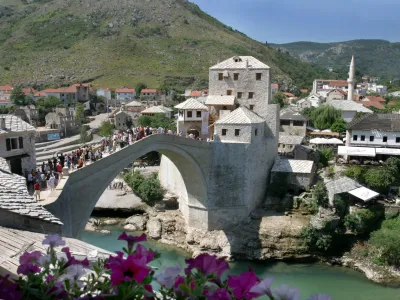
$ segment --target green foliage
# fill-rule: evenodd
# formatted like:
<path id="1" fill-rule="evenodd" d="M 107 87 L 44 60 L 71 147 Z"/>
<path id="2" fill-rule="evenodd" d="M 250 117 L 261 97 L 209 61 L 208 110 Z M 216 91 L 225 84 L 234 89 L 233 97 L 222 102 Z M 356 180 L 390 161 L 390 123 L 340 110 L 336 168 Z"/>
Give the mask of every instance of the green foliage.
<path id="1" fill-rule="evenodd" d="M 321 130 L 331 128 L 334 123 L 341 118 L 341 111 L 334 108 L 334 107 L 325 104 L 320 106 L 312 111 L 309 116 L 313 124 L 313 126 Z"/>
<path id="2" fill-rule="evenodd" d="M 320 163 L 323 167 L 327 167 L 328 166 L 328 162 L 333 159 L 333 149 L 329 147 L 328 147 L 326 148 L 325 148 L 318 150 L 319 155 L 320 159 Z"/>
<path id="3" fill-rule="evenodd" d="M 138 83 L 135 88 L 136 96 L 139 97 L 141 93 L 142 90 L 147 88 L 147 85 L 143 83 Z"/>
<path id="4" fill-rule="evenodd" d="M 329 203 L 328 193 L 324 182 L 323 181 L 319 181 L 316 185 L 313 191 L 313 197 L 319 206 L 324 207 L 328 207 Z"/>
<path id="5" fill-rule="evenodd" d="M 14 105 L 19 106 L 25 106 L 30 104 L 30 102 L 23 92 L 21 87 L 19 86 L 17 86 L 13 88 L 10 98 Z"/>
<path id="6" fill-rule="evenodd" d="M 378 250 L 377 258 L 376 258 L 378 262 L 384 262 L 390 265 L 400 266 L 400 215 L 396 218 L 392 219 L 383 221 L 380 229 L 371 233 L 371 237 L 369 242 L 374 248 Z"/>
<path id="7" fill-rule="evenodd" d="M 285 104 L 284 100 L 286 97 L 282 92 L 278 92 L 273 95 L 272 103 L 275 104 L 280 104 L 278 105 L 282 108 L 284 107 L 286 103 Z"/>
<path id="8" fill-rule="evenodd" d="M 84 119 L 84 108 L 83 104 L 79 103 L 77 103 L 75 109 L 75 120 L 83 121 Z"/>
<path id="9" fill-rule="evenodd" d="M 80 142 L 84 144 L 90 141 L 91 140 L 91 136 L 89 135 L 87 127 L 84 125 L 80 127 Z"/>
<path id="10" fill-rule="evenodd" d="M 42 123 L 43 122 L 45 121 L 45 117 L 48 113 L 53 111 L 54 109 L 55 108 L 61 105 L 62 105 L 62 103 L 57 97 L 53 96 L 49 96 L 47 97 L 41 98 L 36 101 L 35 105 L 39 115 L 39 119 Z"/>
<path id="11" fill-rule="evenodd" d="M 161 127 L 166 129 L 170 129 L 174 131 L 176 131 L 176 122 L 173 120 L 166 117 L 162 114 L 156 114 L 153 116 L 143 116 L 143 115 L 138 118 L 138 124 L 142 126 L 148 126 L 153 128 L 157 128 Z"/>
<path id="12" fill-rule="evenodd" d="M 360 166 L 355 165 L 347 167 L 344 171 L 344 175 L 351 178 L 356 180 L 357 181 L 363 181 L 365 172 L 365 167 L 361 166 Z"/>
<path id="13" fill-rule="evenodd" d="M 375 190 L 383 193 L 387 192 L 390 186 L 395 183 L 396 179 L 396 174 L 395 174 L 389 169 L 385 167 L 378 167 L 374 168 L 369 168 L 366 172 L 364 176 L 364 179 L 367 186 Z"/>
<path id="14" fill-rule="evenodd" d="M 330 129 L 334 132 L 342 133 L 346 132 L 346 128 L 347 124 L 345 120 L 341 117 L 337 119 L 336 120 L 332 125 Z"/>
<path id="15" fill-rule="evenodd" d="M 348 208 L 348 202 L 344 199 L 338 196 L 337 195 L 333 201 L 333 205 L 336 211 L 336 214 L 341 217 L 345 216 L 347 214 Z"/>
<path id="16" fill-rule="evenodd" d="M 144 202 L 150 205 L 153 205 L 157 202 L 162 200 L 164 194 L 158 177 L 157 173 L 153 173 L 149 178 L 144 177 L 139 171 L 136 171 L 132 174 L 131 172 L 125 175 L 124 179 L 127 184 L 135 191 Z"/>
<path id="17" fill-rule="evenodd" d="M 112 135 L 114 131 L 114 124 L 113 124 L 109 121 L 103 121 L 100 125 L 98 131 L 98 133 L 102 136 L 108 137 Z"/>
<path id="18" fill-rule="evenodd" d="M 309 226 L 303 227 L 300 234 L 303 241 L 309 250 L 314 251 L 327 251 L 332 245 L 332 241 L 333 237 L 331 233 L 317 230 L 310 225 Z"/>
<path id="19" fill-rule="evenodd" d="M 360 209 L 355 213 L 347 215 L 344 220 L 344 224 L 346 228 L 350 230 L 356 234 L 362 234 L 371 232 L 376 226 L 378 222 L 382 215 L 381 213 L 375 210 L 365 209 Z"/>

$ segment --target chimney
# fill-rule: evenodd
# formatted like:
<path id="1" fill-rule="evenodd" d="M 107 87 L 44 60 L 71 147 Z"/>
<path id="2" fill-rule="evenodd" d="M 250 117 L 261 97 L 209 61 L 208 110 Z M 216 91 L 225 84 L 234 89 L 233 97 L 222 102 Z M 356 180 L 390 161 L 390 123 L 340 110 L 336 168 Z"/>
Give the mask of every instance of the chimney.
<path id="1" fill-rule="evenodd" d="M 6 129 L 6 126 L 5 117 L 1 117 L 3 118 L 0 118 L 0 128 L 2 129 Z"/>

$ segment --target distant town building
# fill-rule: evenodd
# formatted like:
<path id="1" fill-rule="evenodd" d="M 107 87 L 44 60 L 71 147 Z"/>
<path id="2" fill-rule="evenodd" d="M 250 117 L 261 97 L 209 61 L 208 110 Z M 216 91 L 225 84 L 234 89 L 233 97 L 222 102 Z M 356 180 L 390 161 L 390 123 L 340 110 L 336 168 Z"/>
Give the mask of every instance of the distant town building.
<path id="1" fill-rule="evenodd" d="M 328 102 L 334 100 L 343 100 L 347 99 L 348 94 L 342 90 L 340 89 L 333 89 L 327 93 L 326 97 L 326 101 Z"/>
<path id="2" fill-rule="evenodd" d="M 96 91 L 96 95 L 99 96 L 106 98 L 106 100 L 111 101 L 111 90 L 108 88 L 98 88 Z"/>
<path id="3" fill-rule="evenodd" d="M 48 113 L 45 117 L 46 124 L 45 127 L 51 129 L 59 129 L 61 136 L 65 137 L 66 136 L 77 132 L 80 125 L 80 122 L 74 118 L 74 112 L 67 108 L 55 108 L 55 111 Z"/>
<path id="4" fill-rule="evenodd" d="M 271 83 L 271 93 L 274 94 L 278 92 L 279 92 L 279 84 L 275 83 Z"/>
<path id="5" fill-rule="evenodd" d="M 43 91 L 46 95 L 47 96 L 53 96 L 59 99 L 64 103 L 79 102 L 85 102 L 90 100 L 89 97 L 89 85 L 87 84 L 74 84 L 69 87 L 65 88 L 49 89 L 47 89 Z"/>
<path id="6" fill-rule="evenodd" d="M 365 107 L 361 104 L 354 101 L 344 100 L 334 100 L 336 101 L 331 101 L 326 104 L 331 106 L 337 109 L 342 111 L 342 118 L 347 122 L 351 122 L 354 118 L 357 112 L 368 113 L 372 113 L 374 112 Z"/>
<path id="7" fill-rule="evenodd" d="M 305 136 L 306 132 L 307 123 L 308 119 L 304 116 L 297 112 L 295 112 L 287 110 L 282 113 L 280 117 L 280 132 L 283 132 L 289 135 Z"/>
<path id="8" fill-rule="evenodd" d="M 144 110 L 145 108 L 141 102 L 135 100 L 123 105 L 125 110 L 133 112 L 140 112 Z"/>
<path id="9" fill-rule="evenodd" d="M 115 94 L 116 92 L 116 100 L 121 103 L 122 102 L 126 102 L 135 99 L 136 95 L 135 89 L 126 87 L 122 88 L 116 89 Z"/>
<path id="10" fill-rule="evenodd" d="M 11 115 L 0 115 L 0 157 L 5 158 L 10 166 L 11 172 L 16 174 L 23 175 L 25 170 L 29 171 L 36 168 L 35 138 L 36 129 L 32 126 L 18 117 Z"/>
<path id="11" fill-rule="evenodd" d="M 323 103 L 325 102 L 325 98 L 320 95 L 316 93 L 312 93 L 305 99 L 311 102 L 311 106 L 314 107 L 318 107 Z"/>
<path id="12" fill-rule="evenodd" d="M 197 100 L 193 98 L 191 98 L 175 106 L 176 109 L 178 109 L 177 128 L 178 133 L 182 133 L 183 137 L 192 133 L 196 137 L 208 138 L 208 129 L 209 123 L 208 112 L 208 108 Z"/>
<path id="13" fill-rule="evenodd" d="M 146 89 L 142 89 L 140 96 L 141 98 L 156 99 L 160 94 L 157 89 L 147 88 Z"/>
<path id="14" fill-rule="evenodd" d="M 136 126 L 137 125 L 137 121 L 140 115 L 138 112 L 134 112 L 125 110 L 122 110 L 117 113 L 116 113 L 114 121 L 116 130 L 122 130 L 124 131 L 131 128 L 132 126 Z M 129 127 L 128 128 L 129 122 L 131 122 L 131 126 Z"/>
<path id="15" fill-rule="evenodd" d="M 304 136 L 288 135 L 283 133 L 279 135 L 278 153 L 281 155 L 293 155 L 294 150 L 297 145 L 301 145 L 304 139 Z"/>
<path id="16" fill-rule="evenodd" d="M 141 114 L 147 116 L 153 116 L 158 114 L 162 114 L 163 115 L 167 118 L 172 118 L 173 116 L 173 109 L 160 105 L 158 106 L 153 106 L 141 111 Z"/>
<path id="17" fill-rule="evenodd" d="M 296 105 L 297 107 L 302 110 L 303 109 L 307 108 L 311 108 L 313 106 L 311 101 L 307 99 L 302 99 L 298 101 L 297 100 Z"/>

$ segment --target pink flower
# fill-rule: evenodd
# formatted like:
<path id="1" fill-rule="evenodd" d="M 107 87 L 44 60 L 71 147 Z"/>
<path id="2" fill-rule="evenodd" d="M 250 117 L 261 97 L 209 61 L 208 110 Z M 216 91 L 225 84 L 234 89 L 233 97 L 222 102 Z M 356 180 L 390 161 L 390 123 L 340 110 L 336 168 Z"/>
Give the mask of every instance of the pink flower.
<path id="1" fill-rule="evenodd" d="M 142 283 L 144 279 L 148 276 L 150 272 L 150 268 L 146 266 L 146 262 L 145 258 L 138 259 L 133 255 L 129 255 L 125 260 L 119 252 L 117 257 L 110 257 L 105 267 L 111 270 L 111 281 L 113 285 L 118 285 L 125 281 L 130 281 L 134 280 L 138 283 Z"/>
<path id="2" fill-rule="evenodd" d="M 232 298 L 229 293 L 226 289 L 221 288 L 217 290 L 216 291 L 207 293 L 207 300 L 231 300 Z"/>
<path id="3" fill-rule="evenodd" d="M 39 259 L 42 255 L 43 254 L 39 251 L 35 251 L 31 252 L 26 252 L 19 258 L 20 265 L 17 269 L 18 274 L 28 275 L 40 272 L 40 268 L 37 264 Z"/>
<path id="4" fill-rule="evenodd" d="M 10 275 L 6 275 L 4 278 L 0 278 L 0 299 L 14 300 L 18 300 L 22 299 L 22 294 L 18 289 L 18 285 L 13 283 L 10 281 L 8 279 Z"/>
<path id="5" fill-rule="evenodd" d="M 67 297 L 68 297 L 68 295 L 63 284 L 59 281 L 55 280 L 53 282 L 53 276 L 49 274 L 46 278 L 47 288 L 47 289 L 45 293 L 47 295 L 51 295 L 56 297 L 56 299 L 63 299 Z"/>
<path id="6" fill-rule="evenodd" d="M 259 295 L 259 296 L 264 295 L 268 295 L 271 299 L 272 297 L 272 295 L 270 287 L 273 280 L 273 278 L 266 278 L 259 283 L 253 286 L 250 290 L 251 293 L 255 293 Z"/>
<path id="7" fill-rule="evenodd" d="M 291 288 L 291 287 L 285 284 L 282 284 L 278 289 L 274 289 L 273 291 L 276 296 L 277 296 L 276 299 L 279 300 L 300 300 L 300 293 L 298 289 Z"/>
<path id="8" fill-rule="evenodd" d="M 86 258 L 83 260 L 79 260 L 75 259 L 75 257 L 70 253 L 70 249 L 67 247 L 63 247 L 61 251 L 65 253 L 67 257 L 67 261 L 65 267 L 67 267 L 71 265 L 81 265 L 87 267 L 89 266 L 89 262 L 87 258 Z"/>
<path id="9" fill-rule="evenodd" d="M 184 261 L 189 265 L 185 270 L 185 273 L 188 274 L 193 270 L 191 269 L 196 269 L 206 275 L 215 274 L 219 279 L 223 273 L 229 269 L 229 265 L 224 258 L 217 258 L 216 256 L 207 254 L 202 254 L 193 259 L 188 259 Z"/>
<path id="10" fill-rule="evenodd" d="M 45 238 L 42 243 L 44 245 L 49 245 L 51 249 L 52 249 L 57 246 L 64 246 L 66 241 L 62 240 L 61 236 L 57 234 L 52 234 L 54 235 L 49 235 L 45 236 Z"/>
<path id="11" fill-rule="evenodd" d="M 86 272 L 82 265 L 71 265 L 66 269 L 66 273 L 60 276 L 60 281 L 62 282 L 66 280 L 68 280 L 70 284 L 71 284 L 78 281 L 82 276 L 86 275 Z"/>
<path id="12" fill-rule="evenodd" d="M 174 287 L 175 294 L 179 297 L 184 297 L 189 296 L 190 292 L 191 289 L 192 291 L 195 287 L 195 285 L 192 281 L 189 286 L 187 290 L 187 288 L 184 287 L 187 287 L 185 280 L 185 277 L 181 276 L 177 276 L 175 280 Z M 189 288 L 189 293 L 188 295 L 187 291 Z"/>
<path id="13" fill-rule="evenodd" d="M 127 235 L 126 232 L 123 232 L 118 238 L 118 240 L 123 240 L 127 242 L 128 244 L 128 249 L 132 249 L 134 244 L 139 242 L 146 241 L 147 239 L 146 234 L 142 234 L 141 236 L 137 236 Z"/>
<path id="14" fill-rule="evenodd" d="M 256 285 L 259 281 L 258 277 L 256 275 L 253 271 L 249 269 L 249 271 L 241 274 L 237 276 L 229 276 L 228 279 L 228 286 L 231 288 L 236 299 L 245 299 L 247 300 L 255 298 L 259 296 L 259 294 L 250 291 L 254 285 Z"/>
<path id="15" fill-rule="evenodd" d="M 149 250 L 144 246 L 140 244 L 139 244 L 136 249 L 135 253 L 133 255 L 134 258 L 137 259 L 144 259 L 145 263 L 146 264 L 147 264 L 152 261 L 155 256 L 155 253 Z"/>
<path id="16" fill-rule="evenodd" d="M 181 268 L 177 267 L 166 267 L 165 269 L 164 267 L 164 272 L 156 274 L 154 277 L 158 283 L 168 289 L 172 288 L 174 285 L 175 281 L 177 277 L 181 271 Z"/>

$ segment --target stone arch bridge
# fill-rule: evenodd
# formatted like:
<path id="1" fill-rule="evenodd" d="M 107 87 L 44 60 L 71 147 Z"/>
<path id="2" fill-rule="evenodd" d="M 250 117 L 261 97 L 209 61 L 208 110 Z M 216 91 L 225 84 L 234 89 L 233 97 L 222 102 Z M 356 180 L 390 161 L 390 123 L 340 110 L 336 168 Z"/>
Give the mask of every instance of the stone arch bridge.
<path id="1" fill-rule="evenodd" d="M 86 224 L 99 198 L 110 183 L 121 171 L 138 158 L 152 151 L 156 151 L 168 157 L 174 164 L 182 175 L 186 189 L 188 206 L 195 210 L 206 211 L 208 205 L 207 178 L 209 171 L 212 144 L 207 142 L 189 139 L 177 136 L 164 134 L 156 134 L 145 138 L 117 152 L 79 170 L 70 175 L 60 195 L 56 201 L 46 206 L 48 210 L 61 219 L 64 224 L 63 231 L 63 236 L 79 237 L 83 232 Z M 197 222 L 198 218 L 189 218 L 187 221 L 189 225 L 198 226 Z M 207 217 L 201 221 L 203 229 L 208 230 Z"/>

